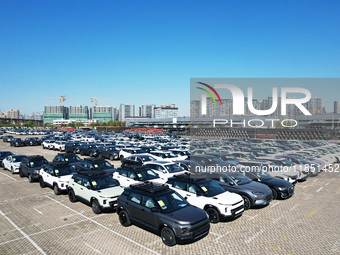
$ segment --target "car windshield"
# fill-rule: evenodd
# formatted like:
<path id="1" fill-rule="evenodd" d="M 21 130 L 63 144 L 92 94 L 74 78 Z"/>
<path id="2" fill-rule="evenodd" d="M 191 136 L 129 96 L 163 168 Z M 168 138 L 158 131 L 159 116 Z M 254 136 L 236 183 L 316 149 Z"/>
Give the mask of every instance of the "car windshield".
<path id="1" fill-rule="evenodd" d="M 64 159 L 65 162 L 77 162 L 82 160 L 76 155 L 72 155 L 74 156 L 65 156 Z"/>
<path id="2" fill-rule="evenodd" d="M 174 153 L 170 152 L 171 153 L 164 153 L 162 154 L 162 158 L 172 158 L 177 157 Z"/>
<path id="3" fill-rule="evenodd" d="M 169 173 L 174 173 L 183 171 L 183 169 L 179 166 L 176 164 L 171 164 L 163 166 L 166 168 Z"/>
<path id="4" fill-rule="evenodd" d="M 179 210 L 189 205 L 187 201 L 177 193 L 175 192 L 171 192 L 173 193 L 167 193 L 163 195 L 156 196 L 155 199 L 161 209 L 162 213 L 171 213 L 175 211 Z"/>
<path id="5" fill-rule="evenodd" d="M 225 190 L 219 185 L 214 181 L 212 180 L 206 180 L 206 181 L 199 183 L 199 185 L 201 189 L 207 197 L 212 197 L 220 194 L 225 192 Z"/>
<path id="6" fill-rule="evenodd" d="M 108 162 L 104 161 L 100 161 L 98 162 L 93 162 L 93 168 L 97 170 L 101 170 L 111 168 L 115 168 Z"/>
<path id="7" fill-rule="evenodd" d="M 236 184 L 240 185 L 247 184 L 251 182 L 251 180 L 242 174 L 237 172 L 231 172 L 233 173 L 228 173 L 229 178 L 233 180 Z"/>
<path id="8" fill-rule="evenodd" d="M 151 180 L 159 178 L 158 174 L 153 171 L 154 170 L 149 169 L 147 170 L 143 170 L 136 172 L 137 178 L 138 180 L 143 181 Z"/>
<path id="9" fill-rule="evenodd" d="M 221 160 L 226 161 L 232 160 L 236 160 L 236 157 L 231 155 L 225 156 L 227 155 L 222 155 L 221 158 Z"/>
<path id="10" fill-rule="evenodd" d="M 143 162 L 152 161 L 156 159 L 150 156 L 140 156 L 140 158 L 141 158 Z"/>
<path id="11" fill-rule="evenodd" d="M 266 179 L 272 179 L 273 177 L 266 172 L 264 171 L 257 171 L 252 173 L 255 174 L 258 178 L 263 180 Z"/>
<path id="12" fill-rule="evenodd" d="M 21 162 L 24 157 L 25 159 L 25 156 L 13 156 L 12 159 L 13 162 Z"/>
<path id="13" fill-rule="evenodd" d="M 57 167 L 54 171 L 56 176 L 72 175 L 76 173 L 77 173 L 75 168 L 74 168 L 70 166 L 59 166 L 61 167 Z"/>
<path id="14" fill-rule="evenodd" d="M 43 165 L 48 163 L 49 162 L 45 159 L 38 159 L 34 160 L 30 160 L 29 164 L 31 168 L 32 166 L 32 168 L 35 167 L 41 167 Z"/>
<path id="15" fill-rule="evenodd" d="M 111 176 L 107 175 L 103 176 L 102 176 L 95 178 L 92 179 L 91 182 L 93 189 L 94 190 L 100 190 L 114 187 L 119 186 L 119 185 L 116 180 L 114 180 Z"/>

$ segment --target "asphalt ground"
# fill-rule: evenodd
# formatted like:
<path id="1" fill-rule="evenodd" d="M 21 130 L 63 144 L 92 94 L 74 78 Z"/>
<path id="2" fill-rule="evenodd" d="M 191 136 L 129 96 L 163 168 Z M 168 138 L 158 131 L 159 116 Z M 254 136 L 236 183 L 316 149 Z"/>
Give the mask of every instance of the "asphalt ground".
<path id="1" fill-rule="evenodd" d="M 212 224 L 209 235 L 200 241 L 190 244 L 168 247 L 163 244 L 160 237 L 136 226 L 122 227 L 115 212 L 95 215 L 90 207 L 79 202 L 70 203 L 67 194 L 56 196 L 50 188 L 40 188 L 39 183 L 29 183 L 27 178 L 20 178 L 18 174 L 13 175 L 8 171 L 0 168 L 0 254 L 154 254 L 306 254 L 340 254 L 340 172 L 323 172 L 316 177 L 307 179 L 305 182 L 296 184 L 294 196 L 286 200 L 275 200 L 265 207 L 245 211 L 243 216 L 233 221 Z M 16 154 L 37 155 L 44 155 L 46 159 L 51 160 L 59 152 L 43 150 L 41 146 L 14 148 L 0 140 L 0 150 L 9 150 Z M 110 161 L 116 166 L 120 165 L 120 161 Z"/>

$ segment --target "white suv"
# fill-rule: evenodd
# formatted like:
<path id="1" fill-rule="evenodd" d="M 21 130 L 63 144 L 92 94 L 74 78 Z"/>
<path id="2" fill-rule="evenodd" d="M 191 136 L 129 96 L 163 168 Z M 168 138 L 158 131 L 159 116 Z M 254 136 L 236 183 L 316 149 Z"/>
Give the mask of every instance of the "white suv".
<path id="1" fill-rule="evenodd" d="M 58 162 L 59 163 L 55 163 L 47 164 L 43 165 L 40 171 L 39 172 L 39 180 L 41 188 L 48 186 L 52 188 L 53 188 L 54 192 L 56 195 L 60 195 L 62 191 L 67 191 L 68 186 L 71 178 L 76 172 L 75 168 L 72 166 L 66 163 L 62 163 Z"/>
<path id="2" fill-rule="evenodd" d="M 209 216 L 209 218 L 212 223 L 216 223 L 220 221 L 220 219 L 231 218 L 235 218 L 241 216 L 244 210 L 244 203 L 243 199 L 240 195 L 226 191 L 219 185 L 214 181 L 210 179 L 203 179 L 191 178 L 189 174 L 185 174 L 183 175 L 177 175 L 168 179 L 167 183 L 170 187 L 181 195 L 191 204 L 197 207 L 205 210 Z"/>
<path id="3" fill-rule="evenodd" d="M 188 171 L 185 170 L 177 164 L 172 162 L 166 161 L 148 161 L 150 162 L 145 162 L 144 165 L 149 167 L 153 170 L 162 178 L 167 180 L 168 178 L 173 176 L 176 175 L 187 173 Z"/>
<path id="4" fill-rule="evenodd" d="M 69 183 L 68 191 L 69 197 L 70 202 L 82 201 L 82 202 L 91 206 L 94 213 L 97 214 L 101 213 L 104 209 L 108 209 L 112 210 L 117 207 L 117 200 L 119 196 L 125 189 L 119 185 L 116 180 L 113 179 L 111 175 L 107 174 L 103 171 L 81 171 L 77 174 L 73 175 Z"/>

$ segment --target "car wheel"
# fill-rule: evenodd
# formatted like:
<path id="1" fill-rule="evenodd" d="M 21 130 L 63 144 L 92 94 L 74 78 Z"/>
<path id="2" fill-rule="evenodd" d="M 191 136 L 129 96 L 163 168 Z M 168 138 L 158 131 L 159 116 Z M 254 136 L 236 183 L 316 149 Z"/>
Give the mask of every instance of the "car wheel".
<path id="1" fill-rule="evenodd" d="M 14 169 L 15 168 L 11 167 L 11 172 L 14 176 Z"/>
<path id="2" fill-rule="evenodd" d="M 113 161 L 114 160 L 114 156 L 112 155 L 110 155 L 110 160 Z"/>
<path id="3" fill-rule="evenodd" d="M 62 148 L 60 148 L 59 151 L 62 152 Z"/>
<path id="4" fill-rule="evenodd" d="M 123 160 L 124 156 L 122 154 L 120 157 L 120 160 Z"/>
<path id="5" fill-rule="evenodd" d="M 45 182 L 44 182 L 42 177 L 40 177 L 39 180 L 40 186 L 41 188 L 45 188 L 46 187 Z"/>
<path id="6" fill-rule="evenodd" d="M 123 210 L 119 212 L 119 220 L 122 226 L 127 227 L 131 225 L 131 222 L 127 212 L 124 210 Z"/>
<path id="7" fill-rule="evenodd" d="M 4 166 L 2 166 L 5 171 L 6 169 L 6 168 L 4 164 L 2 165 Z"/>
<path id="8" fill-rule="evenodd" d="M 251 205 L 250 199 L 246 196 L 242 196 L 242 197 L 244 201 L 244 209 L 246 210 L 250 209 Z"/>
<path id="9" fill-rule="evenodd" d="M 220 222 L 219 221 L 219 214 L 217 210 L 213 208 L 208 208 L 206 211 L 209 217 L 210 222 L 215 224 L 216 223 Z"/>
<path id="10" fill-rule="evenodd" d="M 72 151 L 74 152 L 72 153 L 77 154 L 77 150 L 76 149 Z"/>
<path id="11" fill-rule="evenodd" d="M 55 185 L 54 183 L 53 188 L 55 195 L 60 195 L 61 193 L 61 191 L 56 183 Z"/>
<path id="12" fill-rule="evenodd" d="M 28 179 L 30 183 L 33 183 L 34 181 L 31 175 L 32 174 L 28 174 Z"/>
<path id="13" fill-rule="evenodd" d="M 91 202 L 92 209 L 95 214 L 99 214 L 103 211 L 102 210 L 97 199 L 93 199 L 92 204 Z"/>
<path id="14" fill-rule="evenodd" d="M 90 154 L 90 157 L 94 157 L 94 153 L 92 151 Z"/>
<path id="15" fill-rule="evenodd" d="M 168 246 L 173 246 L 177 243 L 176 242 L 175 236 L 173 230 L 168 227 L 164 227 L 163 229 L 162 227 L 161 234 L 161 238 L 164 244 Z"/>
<path id="16" fill-rule="evenodd" d="M 277 199 L 277 195 L 278 195 L 276 190 L 273 188 L 271 188 L 272 193 L 273 195 L 273 199 Z"/>
<path id="17" fill-rule="evenodd" d="M 102 154 L 100 153 L 98 156 L 98 158 L 103 158 Z"/>
<path id="18" fill-rule="evenodd" d="M 72 203 L 77 202 L 77 199 L 75 195 L 73 190 L 71 188 L 68 193 L 69 197 L 69 201 Z"/>

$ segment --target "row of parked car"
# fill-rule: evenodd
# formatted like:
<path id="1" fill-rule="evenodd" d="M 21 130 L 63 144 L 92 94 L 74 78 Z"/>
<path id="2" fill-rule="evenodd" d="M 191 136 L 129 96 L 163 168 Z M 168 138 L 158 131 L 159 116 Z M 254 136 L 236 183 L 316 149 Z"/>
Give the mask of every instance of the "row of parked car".
<path id="1" fill-rule="evenodd" d="M 273 199 L 287 199 L 295 193 L 294 185 L 298 182 L 317 175 L 324 169 L 339 159 L 339 146 L 321 141 L 306 143 L 298 141 L 274 141 L 242 140 L 236 139 L 213 141 L 191 141 L 191 148 L 188 139 L 158 137 L 145 139 L 119 136 L 111 141 L 66 141 L 65 153 L 58 153 L 50 163 L 42 156 L 13 155 L 9 152 L 0 152 L 0 160 L 5 168 L 28 178 L 30 182 L 39 181 L 41 187 L 50 186 L 56 195 L 67 193 L 71 202 L 81 201 L 91 206 L 94 213 L 115 209 L 123 226 L 128 226 L 135 223 L 159 234 L 166 245 L 173 245 L 177 242 L 192 241 L 202 238 L 209 233 L 210 223 L 216 223 L 225 219 L 234 219 L 240 217 L 246 209 L 268 205 Z M 120 159 L 123 165 L 116 169 L 106 160 L 103 151 L 111 151 L 118 152 L 115 158 L 107 157 L 112 160 Z M 84 154 L 80 148 L 90 147 L 100 149 L 95 153 Z M 206 169 L 225 169 L 219 172 L 203 171 Z M 91 156 L 82 160 L 76 153 Z M 274 169 L 280 164 L 288 169 Z M 252 151 L 262 151 L 256 155 Z M 201 154 L 190 154 L 195 151 Z"/>

